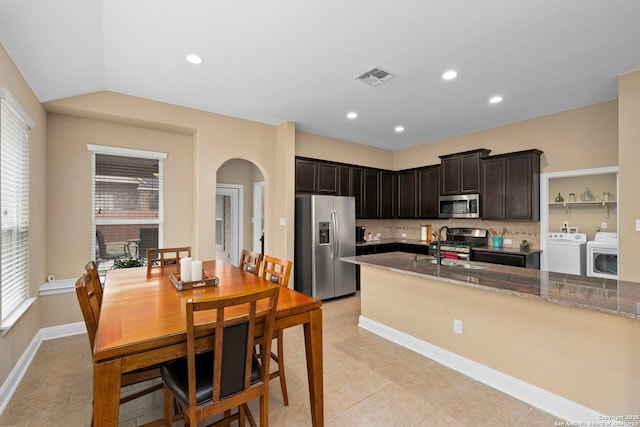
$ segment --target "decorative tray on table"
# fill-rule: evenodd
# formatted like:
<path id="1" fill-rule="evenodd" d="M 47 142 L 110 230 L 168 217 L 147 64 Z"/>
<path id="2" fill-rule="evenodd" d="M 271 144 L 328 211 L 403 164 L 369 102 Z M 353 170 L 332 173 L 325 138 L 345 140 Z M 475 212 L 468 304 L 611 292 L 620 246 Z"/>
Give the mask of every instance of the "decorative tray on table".
<path id="1" fill-rule="evenodd" d="M 181 276 L 180 272 L 169 273 L 169 279 L 173 286 L 179 291 L 184 290 L 192 289 L 201 287 L 216 286 L 219 284 L 219 278 L 216 276 L 211 276 L 205 271 L 203 271 L 202 280 L 194 281 L 181 281 Z"/>

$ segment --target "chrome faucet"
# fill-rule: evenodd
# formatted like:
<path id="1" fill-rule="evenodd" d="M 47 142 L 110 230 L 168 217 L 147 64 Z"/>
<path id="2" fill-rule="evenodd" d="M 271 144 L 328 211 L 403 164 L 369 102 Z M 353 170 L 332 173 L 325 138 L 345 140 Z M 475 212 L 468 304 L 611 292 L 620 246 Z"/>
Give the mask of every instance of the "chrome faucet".
<path id="1" fill-rule="evenodd" d="M 436 260 L 438 265 L 442 265 L 441 242 L 443 240 L 441 239 L 441 235 L 442 231 L 446 229 L 447 233 L 445 236 L 451 231 L 448 226 L 444 226 L 439 229 L 439 230 L 437 234 L 438 239 L 437 246 Z"/>

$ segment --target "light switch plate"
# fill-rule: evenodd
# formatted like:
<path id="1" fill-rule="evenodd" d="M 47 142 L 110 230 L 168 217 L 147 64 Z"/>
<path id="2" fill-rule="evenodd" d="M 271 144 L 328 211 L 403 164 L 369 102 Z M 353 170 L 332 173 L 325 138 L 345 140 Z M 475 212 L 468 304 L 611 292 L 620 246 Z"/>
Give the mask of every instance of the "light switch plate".
<path id="1" fill-rule="evenodd" d="M 286 225 L 286 221 L 285 218 L 281 217 L 280 219 L 279 217 L 279 224 L 282 226 Z"/>
<path id="2" fill-rule="evenodd" d="M 640 231 L 640 219 L 636 219 L 636 231 Z"/>

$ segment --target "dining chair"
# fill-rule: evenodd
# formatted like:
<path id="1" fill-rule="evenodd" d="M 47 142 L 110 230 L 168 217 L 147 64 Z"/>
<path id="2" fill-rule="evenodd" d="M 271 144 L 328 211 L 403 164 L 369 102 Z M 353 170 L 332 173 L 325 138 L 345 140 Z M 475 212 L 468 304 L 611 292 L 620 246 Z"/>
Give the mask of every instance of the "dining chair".
<path id="1" fill-rule="evenodd" d="M 91 350 L 93 351 L 96 332 L 97 330 L 101 304 L 98 300 L 95 282 L 90 273 L 84 273 L 76 282 L 75 289 L 88 334 Z M 160 378 L 160 367 L 153 367 L 121 374 L 121 386 L 124 387 L 150 380 Z M 158 390 L 162 389 L 162 382 L 155 382 L 149 386 L 120 398 L 120 404 L 133 400 Z"/>
<path id="2" fill-rule="evenodd" d="M 102 306 L 102 302 L 103 290 L 101 280 L 98 272 L 96 263 L 93 261 L 89 261 L 85 266 L 85 270 L 87 274 L 89 274 L 93 284 L 93 291 L 97 300 L 98 306 Z"/>
<path id="3" fill-rule="evenodd" d="M 186 246 L 184 247 L 162 248 L 150 248 L 146 250 L 147 262 L 147 273 L 150 273 L 153 267 L 168 265 L 176 265 L 178 269 L 179 267 L 181 257 L 191 257 L 191 246 Z"/>
<path id="4" fill-rule="evenodd" d="M 240 262 L 239 265 L 242 270 L 246 271 L 255 275 L 260 275 L 260 270 L 262 258 L 262 254 L 244 249 L 241 252 Z"/>
<path id="5" fill-rule="evenodd" d="M 265 279 L 281 286 L 288 287 L 289 278 L 291 273 L 292 266 L 292 262 L 265 255 L 263 258 L 262 265 L 261 277 Z M 284 405 L 289 405 L 284 366 L 284 357 L 283 330 L 279 329 L 273 332 L 272 338 L 277 339 L 277 354 L 271 351 L 268 353 L 278 366 L 276 370 L 270 374 L 270 380 L 279 377 Z M 261 354 L 266 350 L 262 339 L 258 340 L 259 354 Z"/>
<path id="6" fill-rule="evenodd" d="M 259 361 L 253 352 L 255 335 L 259 333 L 260 320 L 264 317 L 263 333 L 270 337 L 273 332 L 275 314 L 279 292 L 279 286 L 270 286 L 264 289 L 201 300 L 188 299 L 186 306 L 187 357 L 168 362 L 161 369 L 165 395 L 164 402 L 164 425 L 168 427 L 173 423 L 172 415 L 175 401 L 181 407 L 185 426 L 196 426 L 199 421 L 224 413 L 224 418 L 214 425 L 226 425 L 236 420 L 243 427 L 246 418 L 253 427 L 257 425 L 247 405 L 248 400 L 260 397 L 260 427 L 268 427 L 269 367 L 270 359 L 265 352 Z M 237 412 L 232 415 L 231 410 L 237 407 Z M 265 350 L 270 350 L 268 341 Z M 212 340 L 206 340 L 212 334 Z"/>
<path id="7" fill-rule="evenodd" d="M 145 228 L 139 228 L 138 233 L 139 239 L 137 245 L 137 251 L 139 259 L 144 259 L 147 253 L 147 249 L 152 248 L 157 248 L 159 245 L 159 230 L 156 226 L 156 228 L 143 227 Z"/>
<path id="8" fill-rule="evenodd" d="M 114 253 L 108 251 L 106 242 L 103 234 L 100 230 L 96 230 L 96 241 L 98 248 L 98 253 L 96 259 L 96 266 L 99 266 L 101 262 L 110 260 L 113 261 L 123 258 L 130 257 L 130 253 L 128 244 L 123 244 L 123 248 L 122 252 L 118 252 Z"/>

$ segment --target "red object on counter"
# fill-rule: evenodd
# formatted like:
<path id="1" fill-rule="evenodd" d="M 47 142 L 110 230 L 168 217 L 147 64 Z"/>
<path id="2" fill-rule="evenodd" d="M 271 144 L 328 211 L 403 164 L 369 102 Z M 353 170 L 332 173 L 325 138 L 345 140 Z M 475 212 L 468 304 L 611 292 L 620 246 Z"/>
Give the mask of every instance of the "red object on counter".
<path id="1" fill-rule="evenodd" d="M 459 255 L 456 253 L 450 253 L 446 252 L 445 254 L 445 258 L 455 259 L 459 259 Z"/>

